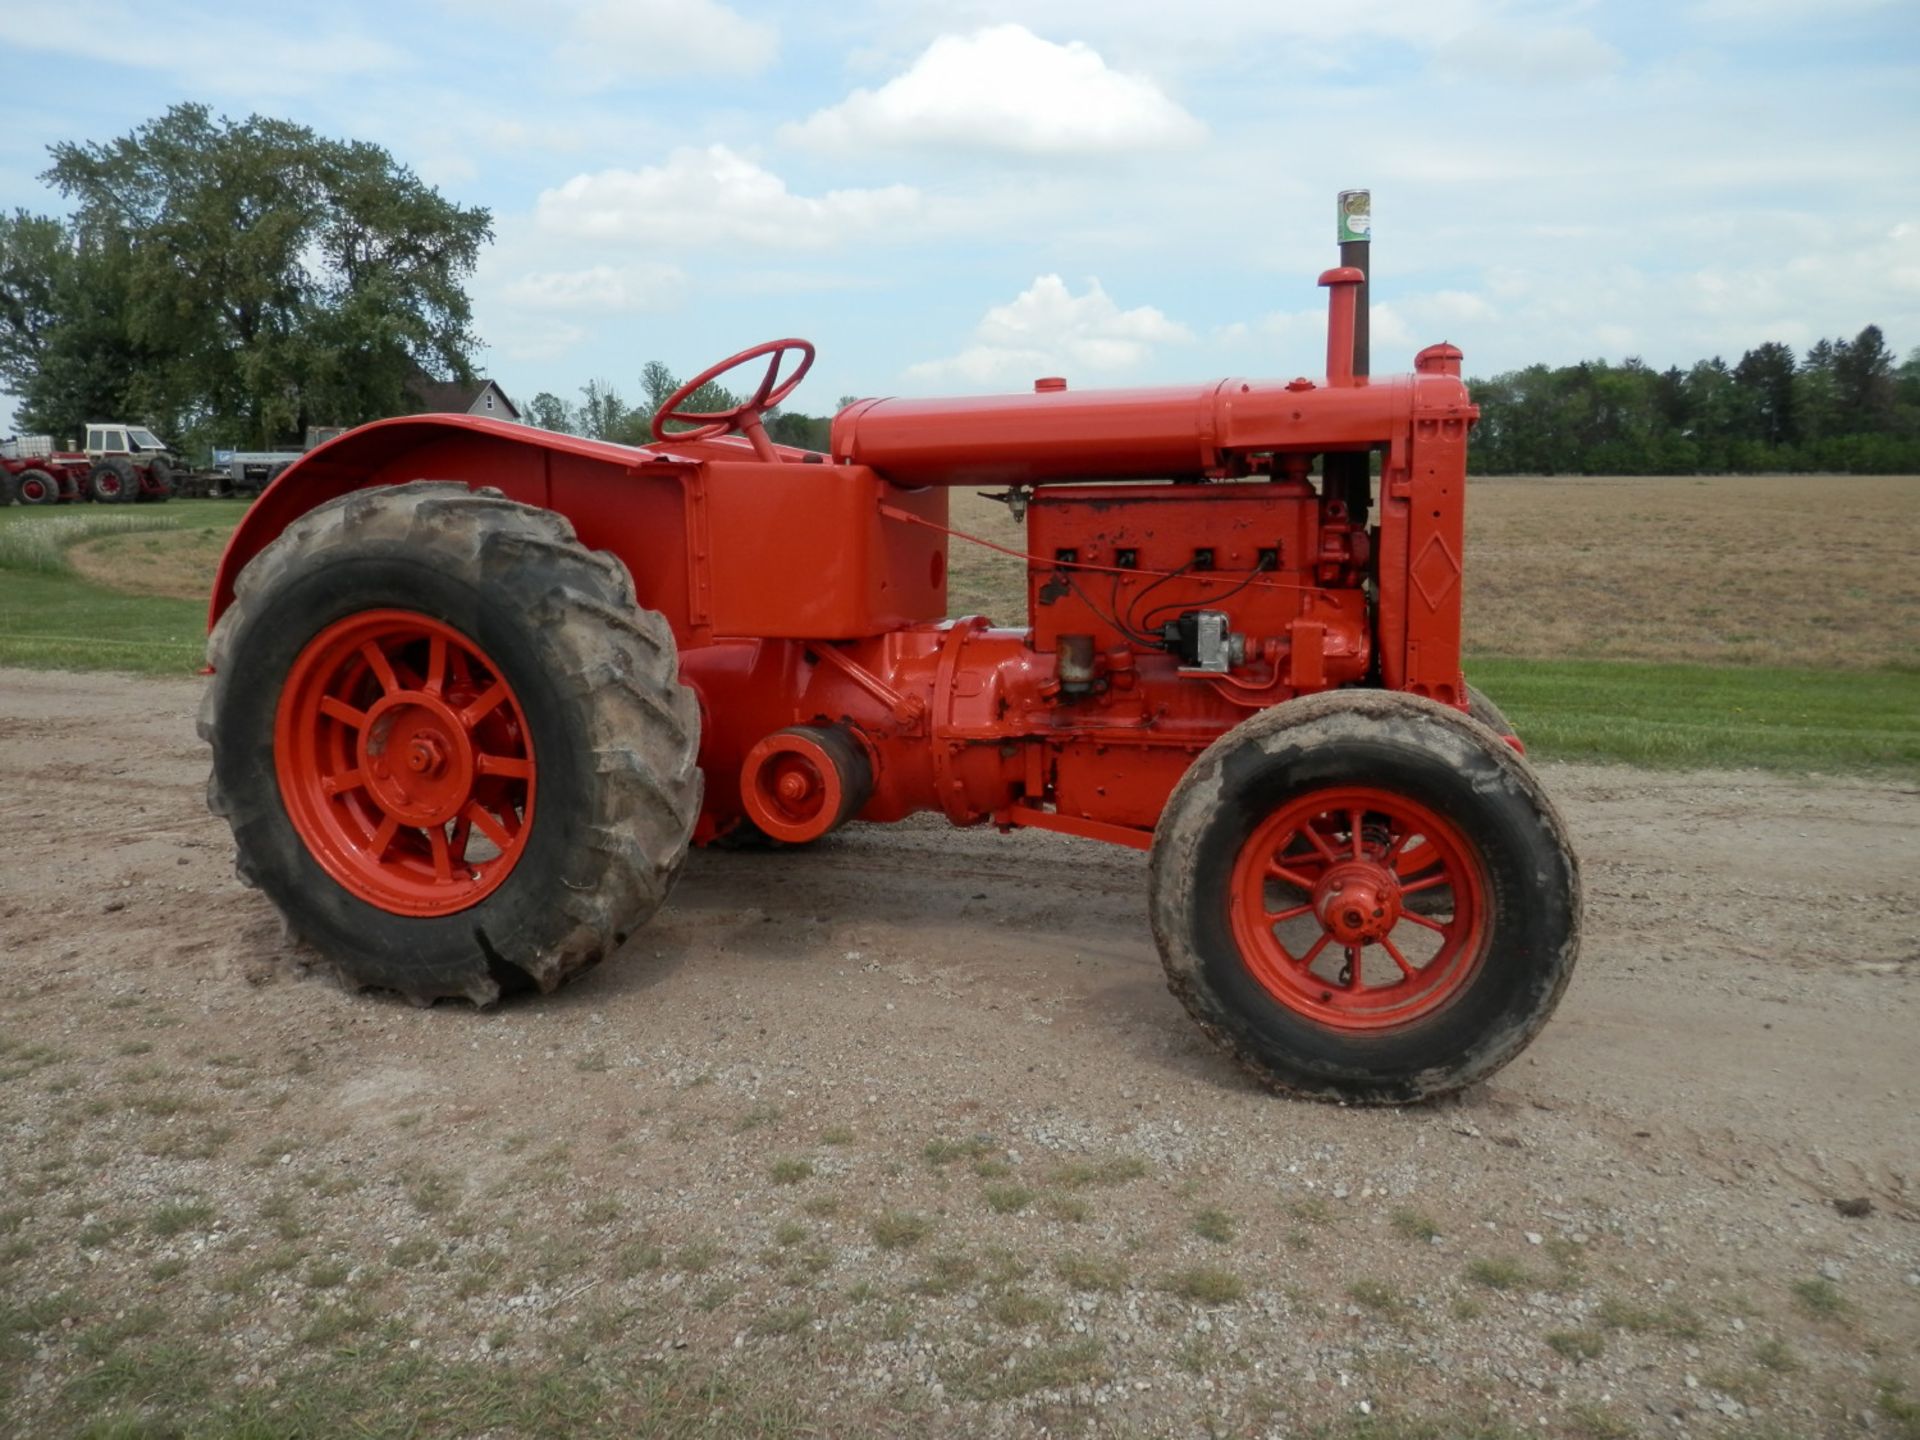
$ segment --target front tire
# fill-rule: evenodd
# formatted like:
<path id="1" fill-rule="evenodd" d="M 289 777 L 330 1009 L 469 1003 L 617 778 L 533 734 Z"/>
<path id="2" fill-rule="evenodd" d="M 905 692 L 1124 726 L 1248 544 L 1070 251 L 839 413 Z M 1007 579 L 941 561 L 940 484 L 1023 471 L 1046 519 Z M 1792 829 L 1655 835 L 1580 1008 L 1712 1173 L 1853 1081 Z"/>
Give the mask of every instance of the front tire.
<path id="1" fill-rule="evenodd" d="M 1466 688 L 1469 717 L 1485 726 L 1497 736 L 1519 749 L 1524 749 L 1518 742 L 1518 737 L 1512 723 L 1496 703 L 1484 692 L 1469 683 Z"/>
<path id="2" fill-rule="evenodd" d="M 60 487 L 56 478 L 46 471 L 35 468 L 23 471 L 9 481 L 10 493 L 24 505 L 56 505 L 60 499 Z"/>
<path id="3" fill-rule="evenodd" d="M 582 548 L 562 516 L 452 484 L 418 483 L 351 493 L 298 518 L 240 574 L 232 604 L 208 641 L 213 675 L 199 724 L 214 753 L 208 803 L 234 830 L 239 875 L 274 900 L 294 936 L 312 946 L 352 984 L 392 989 L 420 1001 L 460 995 L 482 1005 L 528 982 L 548 992 L 609 954 L 663 903 L 684 858 L 699 803 L 698 720 L 692 693 L 679 683 L 673 638 L 662 618 L 637 606 L 629 575 L 615 558 Z"/>
<path id="4" fill-rule="evenodd" d="M 1451 1093 L 1487 1077 L 1517 1055 L 1547 1021 L 1569 981 L 1578 951 L 1581 906 L 1577 863 L 1562 822 L 1526 764 L 1484 727 L 1446 706 L 1392 692 L 1340 691 L 1306 697 L 1258 714 L 1218 739 L 1182 778 L 1158 824 L 1151 860 L 1151 918 L 1172 989 L 1210 1036 L 1271 1088 L 1306 1097 L 1355 1103 L 1404 1103 Z"/>

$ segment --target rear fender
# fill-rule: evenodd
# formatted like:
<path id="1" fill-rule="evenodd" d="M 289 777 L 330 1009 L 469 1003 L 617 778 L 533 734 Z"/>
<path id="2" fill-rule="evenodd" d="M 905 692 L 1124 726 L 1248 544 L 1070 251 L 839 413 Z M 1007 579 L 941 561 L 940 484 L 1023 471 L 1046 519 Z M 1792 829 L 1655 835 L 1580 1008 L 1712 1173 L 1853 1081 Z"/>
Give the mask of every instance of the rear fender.
<path id="1" fill-rule="evenodd" d="M 445 414 L 394 418 L 365 425 L 314 448 L 266 487 L 237 526 L 220 559 L 210 600 L 208 622 L 210 630 L 233 601 L 235 581 L 245 566 L 300 516 L 350 491 L 421 480 L 449 480 L 501 490 L 509 499 L 566 514 L 585 546 L 618 554 L 633 574 L 640 603 L 662 614 L 684 641 L 688 606 L 683 477 L 712 451 L 711 443 L 673 454 L 565 435 L 485 417 Z"/>

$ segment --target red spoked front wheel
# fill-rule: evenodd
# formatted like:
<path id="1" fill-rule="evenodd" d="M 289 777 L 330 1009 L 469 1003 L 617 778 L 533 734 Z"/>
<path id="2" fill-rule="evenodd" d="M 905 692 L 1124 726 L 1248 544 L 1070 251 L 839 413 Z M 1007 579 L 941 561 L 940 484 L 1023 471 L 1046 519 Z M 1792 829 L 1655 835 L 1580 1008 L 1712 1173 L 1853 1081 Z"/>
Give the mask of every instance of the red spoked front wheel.
<path id="1" fill-rule="evenodd" d="M 1150 912 L 1171 988 L 1214 1039 L 1266 1083 L 1292 1093 L 1347 1102 L 1397 1103 L 1446 1094 L 1484 1078 L 1512 1059 L 1545 1023 L 1568 982 L 1579 949 L 1580 901 L 1577 865 L 1561 821 L 1526 762 L 1486 727 L 1428 698 L 1351 689 L 1292 700 L 1246 720 L 1210 745 L 1178 784 L 1155 831 Z"/>
<path id="2" fill-rule="evenodd" d="M 520 858 L 531 830 L 536 786 L 535 758 L 525 712 L 498 667 L 470 637 L 423 613 L 383 608 L 348 616 L 317 633 L 297 656 L 282 695 L 275 726 L 275 764 L 283 803 L 296 830 L 316 859 L 348 892 L 387 911 L 420 916 L 444 915 L 472 906 L 500 885 Z"/>
<path id="3" fill-rule="evenodd" d="M 1479 957 L 1486 905 L 1481 863 L 1459 827 L 1409 797 L 1370 786 L 1314 791 L 1280 807 L 1251 833 L 1236 860 L 1230 895 L 1234 933 L 1250 972 L 1276 1001 L 1319 1023 L 1343 1030 L 1370 1031 L 1410 1022 L 1445 1004 L 1468 983 Z"/>

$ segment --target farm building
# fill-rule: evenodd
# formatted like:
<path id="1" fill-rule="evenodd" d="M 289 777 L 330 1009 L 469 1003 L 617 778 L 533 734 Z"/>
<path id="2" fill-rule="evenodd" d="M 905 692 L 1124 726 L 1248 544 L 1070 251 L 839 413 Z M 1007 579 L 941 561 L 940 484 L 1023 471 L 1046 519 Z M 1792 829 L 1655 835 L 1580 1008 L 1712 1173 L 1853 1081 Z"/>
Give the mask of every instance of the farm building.
<path id="1" fill-rule="evenodd" d="M 496 381 L 478 378 L 468 384 L 452 381 L 438 381 L 417 375 L 407 386 L 408 394 L 418 404 L 415 413 L 462 413 L 488 416 L 515 422 L 521 422 L 521 413 Z"/>

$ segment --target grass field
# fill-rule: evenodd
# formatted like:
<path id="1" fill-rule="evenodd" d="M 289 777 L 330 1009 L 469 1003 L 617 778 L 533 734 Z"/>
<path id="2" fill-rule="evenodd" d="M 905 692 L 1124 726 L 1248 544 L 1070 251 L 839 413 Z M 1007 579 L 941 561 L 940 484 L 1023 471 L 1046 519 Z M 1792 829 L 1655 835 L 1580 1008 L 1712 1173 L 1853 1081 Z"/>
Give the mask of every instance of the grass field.
<path id="1" fill-rule="evenodd" d="M 1747 765 L 1788 770 L 1877 768 L 1920 774 L 1920 477 L 1771 477 L 1476 479 L 1470 499 L 1466 608 L 1470 677 L 1498 699 L 1540 757 L 1616 759 L 1655 765 Z M 201 502 L 132 510 L 0 510 L 0 664 L 185 674 L 201 665 L 206 591 L 224 539 L 244 509 L 244 502 Z M 1025 575 L 1018 559 L 955 541 L 951 570 L 952 609 L 1015 624 L 1025 610 Z M 1003 507 L 964 490 L 953 497 L 956 527 L 1018 549 L 1025 536 Z"/>
<path id="2" fill-rule="evenodd" d="M 208 501 L 136 508 L 0 508 L 0 663 L 46 668 L 113 669 L 152 674 L 192 674 L 204 661 L 206 592 L 218 550 L 246 507 L 244 501 Z M 104 583 L 117 565 L 131 578 L 127 588 Z M 170 589 L 148 583 L 162 567 L 174 577 Z"/>

